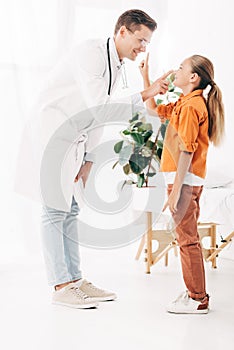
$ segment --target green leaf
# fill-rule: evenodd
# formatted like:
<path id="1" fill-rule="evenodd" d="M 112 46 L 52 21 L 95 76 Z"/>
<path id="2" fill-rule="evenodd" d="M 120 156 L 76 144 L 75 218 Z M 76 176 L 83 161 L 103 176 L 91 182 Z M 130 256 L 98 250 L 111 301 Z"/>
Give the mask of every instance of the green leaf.
<path id="1" fill-rule="evenodd" d="M 143 138 L 144 136 L 144 143 L 147 142 L 147 141 L 151 136 L 153 133 L 153 131 L 152 130 L 148 130 L 144 135 Z"/>
<path id="2" fill-rule="evenodd" d="M 142 169 L 136 162 L 129 160 L 129 164 L 131 169 L 133 173 L 137 174 L 141 173 Z"/>
<path id="3" fill-rule="evenodd" d="M 161 160 L 162 150 L 162 148 L 158 148 L 157 151 L 157 155 L 160 160 Z"/>
<path id="4" fill-rule="evenodd" d="M 119 155 L 119 164 L 122 165 L 126 164 L 126 161 L 127 163 L 131 155 L 133 149 L 132 145 L 128 145 L 124 147 L 123 147 L 120 152 Z"/>
<path id="5" fill-rule="evenodd" d="M 146 143 L 146 146 L 150 149 L 152 149 L 154 145 L 154 144 L 155 143 L 150 140 L 149 139 Z"/>
<path id="6" fill-rule="evenodd" d="M 129 123 L 131 123 L 139 119 L 139 114 L 140 113 L 136 112 L 131 120 L 129 120 Z"/>
<path id="7" fill-rule="evenodd" d="M 162 137 L 164 140 L 167 125 L 168 124 L 164 123 L 162 124 L 161 125 L 161 131 L 160 129 Z"/>
<path id="8" fill-rule="evenodd" d="M 159 105 L 163 103 L 163 100 L 161 99 L 157 99 L 156 102 L 157 105 Z"/>
<path id="9" fill-rule="evenodd" d="M 162 149 L 163 147 L 163 142 L 160 140 L 158 140 L 157 143 L 157 147 Z"/>
<path id="10" fill-rule="evenodd" d="M 170 78 L 169 81 L 168 92 L 173 92 L 175 89 L 175 87 Z"/>
<path id="11" fill-rule="evenodd" d="M 169 79 L 172 83 L 175 79 L 175 73 L 171 73 L 170 77 L 169 75 Z"/>
<path id="12" fill-rule="evenodd" d="M 139 131 L 146 131 L 154 129 L 153 128 L 151 123 L 143 123 L 145 124 L 142 123 L 141 127 L 140 125 Z"/>
<path id="13" fill-rule="evenodd" d="M 126 129 L 127 130 L 125 130 L 121 132 L 125 135 L 129 135 L 130 133 L 130 131 Z"/>
<path id="14" fill-rule="evenodd" d="M 134 128 L 135 127 L 139 129 L 139 125 L 140 126 L 144 123 L 140 122 L 138 122 L 134 124 Z"/>
<path id="15" fill-rule="evenodd" d="M 131 155 L 129 162 L 132 172 L 136 174 L 140 174 L 143 170 L 149 163 L 150 157 L 146 157 L 142 156 L 138 153 L 135 153 Z"/>
<path id="16" fill-rule="evenodd" d="M 112 167 L 113 170 L 119 162 L 120 161 L 116 161 Z"/>
<path id="17" fill-rule="evenodd" d="M 145 179 L 144 172 L 143 174 L 139 174 L 137 178 L 137 187 L 142 187 L 145 181 Z"/>
<path id="18" fill-rule="evenodd" d="M 134 141 L 139 144 L 142 145 L 144 144 L 144 140 L 143 136 L 138 133 L 134 132 L 133 132 L 130 134 Z"/>
<path id="19" fill-rule="evenodd" d="M 130 175 L 128 174 L 132 171 L 131 170 L 129 163 L 127 163 L 127 164 L 123 166 L 123 170 L 126 175 Z"/>
<path id="20" fill-rule="evenodd" d="M 121 187 L 121 191 L 123 189 L 125 185 L 131 185 L 137 183 L 132 180 L 125 180 L 122 185 Z"/>
<path id="21" fill-rule="evenodd" d="M 158 173 L 154 172 L 149 172 L 145 175 L 148 177 L 152 177 Z"/>
<path id="22" fill-rule="evenodd" d="M 114 149 L 115 153 L 119 153 L 121 151 L 123 144 L 124 141 L 123 140 L 118 142 L 114 145 Z"/>

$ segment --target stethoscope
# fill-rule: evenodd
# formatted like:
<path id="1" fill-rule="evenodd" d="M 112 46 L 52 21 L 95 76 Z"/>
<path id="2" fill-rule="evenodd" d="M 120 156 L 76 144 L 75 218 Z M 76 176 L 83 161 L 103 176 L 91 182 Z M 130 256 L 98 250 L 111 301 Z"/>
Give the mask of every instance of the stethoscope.
<path id="1" fill-rule="evenodd" d="M 112 71 L 111 67 L 110 52 L 109 41 L 110 43 L 110 38 L 108 38 L 107 41 L 107 52 L 108 62 L 109 78 L 108 95 L 109 97 L 110 95 L 111 88 L 112 82 Z M 122 76 L 123 84 L 123 88 L 128 88 L 126 73 L 124 63 L 123 61 L 119 67 L 120 68 L 123 64 L 123 72 Z"/>
<path id="2" fill-rule="evenodd" d="M 109 76 L 109 83 L 108 90 L 108 94 L 110 97 L 110 93 L 112 81 L 112 73 L 111 66 L 110 55 L 110 51 L 109 46 L 110 38 L 108 38 L 107 41 L 107 52 L 108 60 Z"/>

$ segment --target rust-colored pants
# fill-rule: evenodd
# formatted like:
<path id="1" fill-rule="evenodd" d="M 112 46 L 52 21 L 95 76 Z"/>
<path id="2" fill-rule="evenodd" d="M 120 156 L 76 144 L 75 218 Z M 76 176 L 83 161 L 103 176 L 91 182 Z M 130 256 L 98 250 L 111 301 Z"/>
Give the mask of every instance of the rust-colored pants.
<path id="1" fill-rule="evenodd" d="M 176 236 L 180 249 L 180 255 L 182 267 L 183 277 L 186 286 L 190 297 L 195 298 L 202 298 L 206 296 L 205 277 L 203 258 L 201 245 L 197 228 L 197 223 L 200 211 L 199 202 L 203 187 L 201 186 L 195 186 L 183 185 L 182 188 L 180 198 L 177 205 L 177 211 L 175 214 L 171 213 L 176 226 Z M 168 185 L 168 196 L 171 192 L 173 185 Z"/>

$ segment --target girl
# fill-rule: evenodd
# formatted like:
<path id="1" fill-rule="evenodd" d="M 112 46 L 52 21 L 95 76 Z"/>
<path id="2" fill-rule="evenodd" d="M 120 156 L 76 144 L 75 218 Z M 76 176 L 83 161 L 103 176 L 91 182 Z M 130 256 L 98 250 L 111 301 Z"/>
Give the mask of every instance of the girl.
<path id="1" fill-rule="evenodd" d="M 224 111 L 221 92 L 214 80 L 214 68 L 210 60 L 200 55 L 194 55 L 184 60 L 175 73 L 174 85 L 180 88 L 183 93 L 177 102 L 157 106 L 154 99 L 150 99 L 147 103 L 147 107 L 154 110 L 163 122 L 164 118 L 170 120 L 166 132 L 161 162 L 161 171 L 164 172 L 168 188 L 168 199 L 163 210 L 169 207 L 176 226 L 176 235 L 180 250 L 183 277 L 187 290 L 168 306 L 167 311 L 175 313 L 207 313 L 209 309 L 209 296 L 206 291 L 203 258 L 197 227 L 197 222 L 199 215 L 199 199 L 201 195 L 206 171 L 206 161 L 209 141 L 216 145 L 220 145 L 224 132 Z M 146 60 L 140 63 L 140 70 L 143 77 L 145 88 L 150 85 L 148 70 L 148 54 Z M 203 95 L 203 89 L 210 87 L 207 99 Z"/>

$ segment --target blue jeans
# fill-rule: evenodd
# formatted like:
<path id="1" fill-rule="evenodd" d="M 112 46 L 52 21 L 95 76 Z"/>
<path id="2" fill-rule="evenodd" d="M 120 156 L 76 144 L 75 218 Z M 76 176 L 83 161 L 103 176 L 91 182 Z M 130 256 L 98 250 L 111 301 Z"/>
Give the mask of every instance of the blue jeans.
<path id="1" fill-rule="evenodd" d="M 82 278 L 80 267 L 79 244 L 78 239 L 77 216 L 79 212 L 79 207 L 73 196 L 72 203 L 70 212 L 61 211 L 45 206 L 42 209 L 42 214 L 41 229 L 43 250 L 45 263 L 46 265 L 48 281 L 49 285 L 53 286 L 75 280 Z"/>

